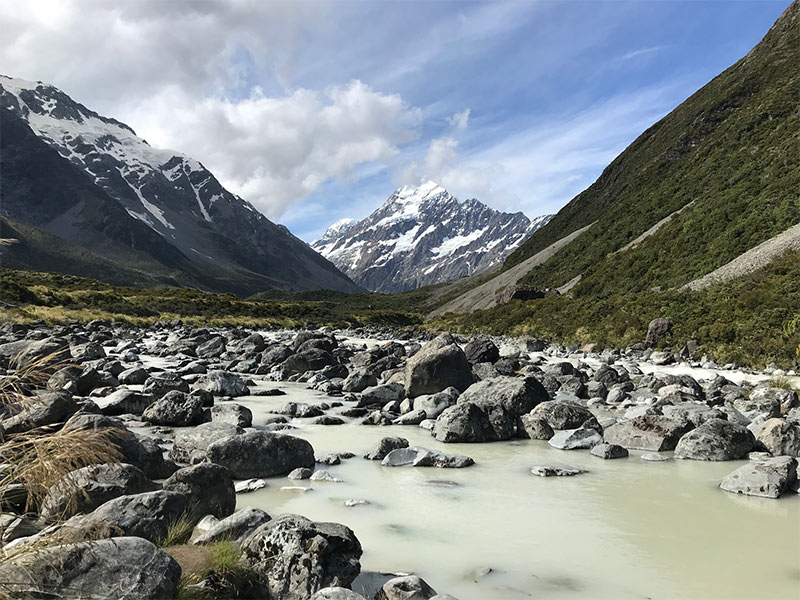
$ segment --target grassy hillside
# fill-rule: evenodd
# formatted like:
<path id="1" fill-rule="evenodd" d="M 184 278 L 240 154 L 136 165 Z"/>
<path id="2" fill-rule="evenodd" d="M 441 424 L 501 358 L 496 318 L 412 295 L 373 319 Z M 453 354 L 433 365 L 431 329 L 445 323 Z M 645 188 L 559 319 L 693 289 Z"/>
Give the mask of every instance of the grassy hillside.
<path id="1" fill-rule="evenodd" d="M 800 363 L 800 252 L 789 253 L 762 270 L 724 284 L 717 284 L 701 292 L 675 291 L 622 293 L 600 298 L 583 295 L 572 297 L 553 297 L 531 302 L 514 301 L 492 309 L 465 314 L 447 314 L 431 323 L 433 327 L 464 333 L 488 332 L 496 334 L 541 336 L 550 340 L 570 344 L 596 343 L 598 348 L 621 347 L 644 340 L 649 321 L 656 317 L 668 317 L 673 324 L 673 333 L 663 342 L 678 350 L 691 338 L 701 344 L 700 351 L 722 363 L 732 362 L 761 368 L 772 362 L 787 368 L 797 367 Z"/>
<path id="2" fill-rule="evenodd" d="M 526 277 L 524 283 L 541 287 L 562 285 L 580 273 L 583 279 L 573 292 L 578 296 L 608 297 L 617 294 L 680 286 L 730 261 L 743 252 L 800 221 L 800 41 L 800 5 L 795 1 L 753 51 L 689 98 L 674 111 L 646 131 L 607 168 L 597 181 L 573 200 L 506 260 L 505 268 L 513 266 L 575 230 L 597 220 L 592 228 Z M 694 204 L 633 249 L 613 254 L 652 226 L 694 200 Z"/>
<path id="3" fill-rule="evenodd" d="M 396 296 L 377 294 L 357 294 L 352 296 L 341 292 L 322 291 L 293 294 L 286 292 L 270 292 L 245 301 L 232 294 L 215 293 L 186 288 L 164 287 L 145 288 L 119 287 L 86 278 L 56 273 L 44 273 L 3 269 L 0 276 L 0 321 L 30 321 L 43 320 L 50 323 L 64 322 L 68 319 L 122 321 L 140 325 L 175 319 L 202 326 L 300 327 L 354 327 L 373 324 L 403 326 L 412 326 L 422 322 L 424 293 Z"/>

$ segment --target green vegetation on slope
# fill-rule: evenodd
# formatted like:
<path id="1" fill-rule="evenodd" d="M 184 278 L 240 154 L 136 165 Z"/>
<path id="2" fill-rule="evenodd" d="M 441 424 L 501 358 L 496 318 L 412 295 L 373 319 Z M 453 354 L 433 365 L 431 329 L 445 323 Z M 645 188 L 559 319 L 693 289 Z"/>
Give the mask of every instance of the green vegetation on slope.
<path id="1" fill-rule="evenodd" d="M 669 290 L 661 292 L 623 293 L 603 298 L 594 298 L 584 295 L 573 297 L 552 297 L 530 302 L 515 301 L 487 310 L 464 314 L 449 313 L 434 321 L 431 326 L 455 332 L 540 336 L 552 341 L 570 344 L 596 343 L 600 347 L 621 347 L 644 340 L 649 321 L 656 317 L 668 317 L 673 324 L 672 335 L 665 341 L 674 349 L 680 349 L 687 340 L 694 339 L 702 346 L 699 351 L 721 362 L 733 362 L 758 367 L 774 362 L 785 367 L 796 366 L 800 361 L 800 308 L 800 252 L 786 254 L 766 268 L 730 282 L 714 285 L 702 292 Z"/>
<path id="2" fill-rule="evenodd" d="M 505 269 L 519 263 L 575 230 L 597 220 L 595 225 L 544 264 L 532 270 L 521 283 L 541 287 L 556 287 L 581 274 L 582 279 L 574 294 L 605 299 L 614 294 L 680 286 L 724 264 L 755 245 L 774 236 L 800 221 L 800 102 L 800 5 L 793 3 L 756 48 L 743 59 L 720 75 L 648 130 L 606 168 L 598 180 L 578 196 L 506 260 Z M 657 233 L 630 250 L 613 254 L 652 226 L 694 200 L 696 204 L 675 217 Z"/>
<path id="3" fill-rule="evenodd" d="M 63 322 L 67 319 L 86 320 L 96 319 L 119 320 L 141 325 L 151 324 L 161 320 L 181 319 L 186 322 L 201 325 L 272 327 L 315 327 L 324 326 L 347 327 L 373 324 L 407 326 L 421 323 L 426 293 L 419 291 L 393 296 L 369 293 L 350 295 L 341 292 L 321 291 L 294 294 L 286 292 L 267 292 L 245 301 L 231 294 L 212 293 L 194 289 L 165 287 L 155 288 L 117 287 L 90 279 L 62 274 L 6 270 L 0 271 L 0 300 L 6 308 L 0 311 L 1 320 Z"/>

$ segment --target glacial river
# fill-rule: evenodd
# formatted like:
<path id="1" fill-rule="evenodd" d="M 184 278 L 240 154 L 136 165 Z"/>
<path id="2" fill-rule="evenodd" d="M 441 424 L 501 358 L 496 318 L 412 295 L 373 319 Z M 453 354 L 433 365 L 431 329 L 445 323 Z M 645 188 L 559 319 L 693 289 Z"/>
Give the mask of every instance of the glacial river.
<path id="1" fill-rule="evenodd" d="M 627 459 L 601 460 L 584 451 L 558 451 L 542 441 L 523 440 L 483 444 L 441 444 L 417 426 L 309 425 L 310 419 L 294 419 L 291 434 L 309 439 L 317 454 L 350 451 L 357 456 L 334 466 L 318 465 L 342 482 L 293 481 L 284 477 L 268 478 L 268 488 L 238 495 L 238 507 L 255 506 L 273 515 L 296 512 L 315 520 L 339 522 L 352 528 L 363 546 L 362 572 L 417 572 L 438 591 L 465 600 L 518 600 L 527 598 L 690 599 L 800 599 L 800 494 L 789 494 L 777 500 L 738 496 L 719 490 L 719 481 L 744 461 L 714 462 L 682 461 L 650 462 L 641 460 L 641 452 L 633 451 Z M 360 457 L 383 436 L 403 436 L 413 445 L 471 456 L 477 464 L 465 469 L 387 467 Z M 288 393 L 279 397 L 246 396 L 236 400 L 252 409 L 254 426 L 264 425 L 272 409 L 289 401 L 316 403 L 338 400 L 306 388 L 305 384 L 263 382 L 256 376 L 258 389 L 278 387 Z M 538 464 L 575 466 L 589 471 L 578 476 L 542 478 L 530 475 L 530 468 Z M 364 575 L 352 587 L 366 595 L 374 586 L 374 579 Z M 146 363 L 164 367 L 173 361 L 143 357 Z M 347 507 L 347 500 L 364 500 L 369 503 Z M 696 378 L 715 375 L 692 369 Z M 725 371 L 730 380 L 745 378 Z"/>
<path id="2" fill-rule="evenodd" d="M 416 426 L 307 425 L 300 419 L 293 434 L 310 440 L 317 454 L 348 451 L 358 455 L 335 466 L 321 466 L 342 482 L 314 482 L 272 478 L 267 488 L 238 496 L 238 505 L 259 507 L 271 514 L 299 513 L 315 520 L 340 522 L 352 528 L 363 545 L 362 569 L 369 571 L 395 570 L 418 573 L 438 591 L 452 594 L 461 600 L 543 598 L 800 598 L 800 494 L 774 500 L 732 495 L 717 488 L 719 481 L 743 462 L 739 461 L 712 463 L 689 461 L 646 462 L 634 450 L 628 459 L 602 460 L 584 451 L 562 451 L 551 448 L 546 442 L 525 440 L 484 444 L 442 444 Z M 389 435 L 406 437 L 412 444 L 473 457 L 477 464 L 465 469 L 390 467 L 360 458 L 379 438 Z M 313 403 L 332 400 L 299 384 L 277 384 L 288 396 L 239 398 L 254 412 L 254 425 L 264 424 L 269 409 L 291 400 Z M 535 464 L 572 465 L 590 472 L 567 478 L 539 478 L 528 473 Z M 344 502 L 351 499 L 367 500 L 369 504 L 347 507 Z M 281 490 L 284 485 L 311 490 Z"/>

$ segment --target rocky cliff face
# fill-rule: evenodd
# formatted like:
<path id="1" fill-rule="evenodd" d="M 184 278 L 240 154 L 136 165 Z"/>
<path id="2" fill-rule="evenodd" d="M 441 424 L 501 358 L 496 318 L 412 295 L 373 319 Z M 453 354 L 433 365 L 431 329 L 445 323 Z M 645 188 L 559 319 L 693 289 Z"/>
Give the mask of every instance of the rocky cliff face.
<path id="1" fill-rule="evenodd" d="M 179 153 L 153 148 L 124 123 L 100 115 L 78 103 L 53 86 L 0 76 L 0 107 L 3 111 L 3 214 L 130 267 L 127 258 L 157 265 L 179 282 L 215 290 L 247 294 L 271 287 L 298 289 L 330 288 L 345 291 L 358 291 L 355 284 L 285 228 L 270 221 L 245 200 L 229 192 L 200 162 Z"/>
<path id="2" fill-rule="evenodd" d="M 523 213 L 501 213 L 474 199 L 460 201 L 434 182 L 429 181 L 417 187 L 403 187 L 394 192 L 382 206 L 362 221 L 343 220 L 333 224 L 322 238 L 312 244 L 314 248 L 366 289 L 389 293 L 399 292 L 470 275 L 498 264 L 536 230 L 549 220 L 549 214 L 530 221 Z"/>

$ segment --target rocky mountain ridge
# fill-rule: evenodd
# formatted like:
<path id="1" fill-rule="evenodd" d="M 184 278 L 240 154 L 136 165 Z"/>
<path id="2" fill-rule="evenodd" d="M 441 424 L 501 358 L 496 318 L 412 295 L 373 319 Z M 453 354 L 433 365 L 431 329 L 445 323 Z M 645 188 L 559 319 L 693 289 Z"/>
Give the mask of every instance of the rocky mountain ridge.
<path id="1" fill-rule="evenodd" d="M 212 173 L 199 162 L 180 153 L 154 148 L 123 123 L 100 115 L 78 103 L 53 86 L 2 76 L 0 80 L 0 108 L 3 112 L 3 216 L 16 219 L 98 255 L 115 260 L 127 268 L 138 262 L 138 268 L 161 278 L 163 282 L 247 294 L 267 288 L 302 289 L 328 288 L 356 292 L 358 287 L 284 227 L 271 222 L 250 203 L 225 189 Z M 9 267 L 24 259 L 9 249 L 3 256 Z"/>
<path id="2" fill-rule="evenodd" d="M 497 265 L 535 231 L 550 219 L 550 215 L 541 216 L 531 221 L 522 213 L 504 213 L 493 209 L 474 199 L 460 201 L 436 182 L 428 181 L 416 187 L 404 186 L 395 191 L 377 210 L 361 221 L 346 219 L 336 222 L 312 246 L 360 285 L 374 291 L 395 293 L 470 275 Z"/>

